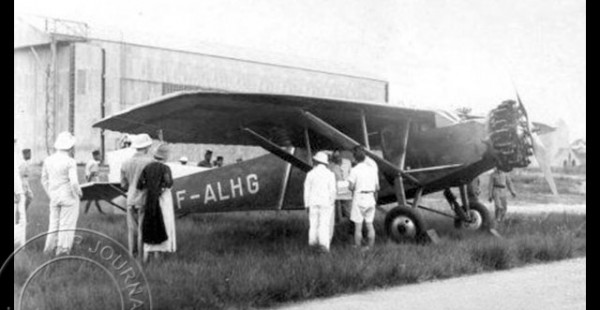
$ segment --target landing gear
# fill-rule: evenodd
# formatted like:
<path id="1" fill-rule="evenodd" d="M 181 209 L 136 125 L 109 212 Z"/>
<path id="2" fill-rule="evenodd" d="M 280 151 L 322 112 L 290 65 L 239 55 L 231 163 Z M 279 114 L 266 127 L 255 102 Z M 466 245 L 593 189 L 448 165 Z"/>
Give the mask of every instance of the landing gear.
<path id="1" fill-rule="evenodd" d="M 392 240 L 399 243 L 404 242 L 412 242 L 420 240 L 425 232 L 425 225 L 422 217 L 416 209 L 405 206 L 397 206 L 388 212 L 385 219 L 385 228 L 388 235 Z"/>
<path id="2" fill-rule="evenodd" d="M 494 224 L 490 211 L 488 210 L 486 206 L 479 202 L 470 202 L 468 214 L 468 220 L 459 219 L 455 219 L 454 226 L 458 229 L 464 229 L 474 231 L 479 230 L 483 231 L 487 231 L 493 228 Z"/>

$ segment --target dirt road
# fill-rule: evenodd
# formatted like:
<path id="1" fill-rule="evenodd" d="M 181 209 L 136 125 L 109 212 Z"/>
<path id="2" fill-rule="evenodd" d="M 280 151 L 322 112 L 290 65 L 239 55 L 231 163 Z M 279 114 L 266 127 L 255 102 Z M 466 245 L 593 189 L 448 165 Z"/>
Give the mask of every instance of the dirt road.
<path id="1" fill-rule="evenodd" d="M 385 309 L 422 310 L 426 309 L 463 310 L 506 310 L 541 309 L 546 310 L 565 309 L 586 309 L 586 258 L 579 258 L 555 263 L 529 266 L 508 271 L 496 272 L 406 286 L 327 299 L 308 302 L 281 308 L 287 310 L 305 309 L 342 310 L 364 309 L 371 310 Z"/>
<path id="2" fill-rule="evenodd" d="M 563 204 L 519 204 L 518 203 L 509 206 L 508 213 L 530 214 L 555 213 L 563 213 L 586 214 L 586 204 L 565 205 Z"/>

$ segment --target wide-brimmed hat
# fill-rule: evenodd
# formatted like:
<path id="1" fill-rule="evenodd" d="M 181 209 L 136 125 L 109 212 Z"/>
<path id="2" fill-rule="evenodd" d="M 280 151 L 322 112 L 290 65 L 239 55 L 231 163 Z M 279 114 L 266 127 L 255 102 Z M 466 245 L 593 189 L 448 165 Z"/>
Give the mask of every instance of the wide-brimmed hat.
<path id="1" fill-rule="evenodd" d="M 170 150 L 167 144 L 163 143 L 164 144 L 160 144 L 156 150 L 155 149 L 154 156 L 155 158 L 161 160 L 167 160 L 169 156 Z"/>
<path id="2" fill-rule="evenodd" d="M 327 154 L 327 153 L 320 151 L 322 152 L 318 152 L 313 158 L 313 160 L 327 165 L 329 162 L 329 158 Z"/>
<path id="3" fill-rule="evenodd" d="M 151 146 L 153 142 L 151 138 L 148 134 L 141 134 L 134 136 L 131 140 L 132 142 L 131 147 L 137 149 L 143 149 Z"/>
<path id="4" fill-rule="evenodd" d="M 76 140 L 74 136 L 69 132 L 61 132 L 58 136 L 54 145 L 54 148 L 58 150 L 69 150 L 74 147 Z"/>

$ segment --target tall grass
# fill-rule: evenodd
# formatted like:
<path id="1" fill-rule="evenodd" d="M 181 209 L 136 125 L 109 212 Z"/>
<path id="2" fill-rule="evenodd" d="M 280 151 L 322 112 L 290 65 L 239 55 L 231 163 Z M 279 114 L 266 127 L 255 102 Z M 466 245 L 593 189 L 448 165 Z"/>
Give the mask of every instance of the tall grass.
<path id="1" fill-rule="evenodd" d="M 504 239 L 498 239 L 484 234 L 455 230 L 450 220 L 433 215 L 427 217 L 428 227 L 436 229 L 441 238 L 441 243 L 425 245 L 391 243 L 384 237 L 381 214 L 376 219 L 377 242 L 371 251 L 364 252 L 351 248 L 351 226 L 344 222 L 337 226 L 331 253 L 321 254 L 311 251 L 306 244 L 308 226 L 305 212 L 253 212 L 245 213 L 193 215 L 177 221 L 178 251 L 159 262 L 152 262 L 144 267 L 151 288 L 155 309 L 242 309 L 268 307 L 290 302 L 463 275 L 498 270 L 586 255 L 586 215 L 553 214 L 542 216 L 513 216 L 497 227 Z M 27 302 L 31 308 L 60 309 L 111 309 L 116 295 L 107 279 L 94 271 L 93 267 L 76 264 L 72 266 L 63 264 L 54 267 L 53 272 L 34 278 Z M 126 245 L 125 217 L 118 215 L 101 215 L 94 212 L 81 216 L 77 226 L 101 231 Z M 38 200 L 29 209 L 28 237 L 47 230 L 47 201 Z M 23 280 L 42 260 L 40 245 L 15 262 L 15 277 Z M 18 295 L 21 287 L 15 287 L 14 296 Z"/>
<path id="2" fill-rule="evenodd" d="M 498 228 L 504 239 L 498 240 L 490 236 L 454 230 L 449 221 L 431 217 L 429 223 L 442 236 L 439 244 L 422 245 L 389 243 L 383 236 L 381 224 L 377 225 L 378 237 L 376 247 L 367 253 L 351 248 L 351 237 L 343 225 L 338 226 L 331 254 L 321 254 L 311 251 L 306 244 L 307 223 L 304 213 L 277 214 L 273 213 L 251 213 L 246 214 L 199 215 L 181 220 L 178 225 L 179 251 L 161 262 L 153 262 L 145 267 L 157 309 L 209 309 L 267 307 L 279 304 L 395 285 L 399 285 L 494 270 L 502 270 L 532 263 L 556 260 L 585 255 L 585 226 L 580 229 L 585 220 L 585 215 L 553 214 L 545 218 L 525 217 L 513 218 Z M 93 215 L 82 220 L 81 226 L 89 225 L 123 241 L 124 220 L 105 220 L 102 216 Z M 87 298 L 93 299 L 99 287 L 106 287 L 107 281 L 85 277 L 63 277 L 59 278 Z M 63 305 L 63 300 L 71 300 L 68 305 L 77 305 L 71 294 L 58 289 L 51 294 L 38 295 L 38 301 L 52 305 Z M 21 275 L 34 266 L 24 261 L 14 272 Z M 36 287 L 41 288 L 53 281 L 38 282 Z M 68 274 L 69 266 L 63 266 L 64 271 Z"/>

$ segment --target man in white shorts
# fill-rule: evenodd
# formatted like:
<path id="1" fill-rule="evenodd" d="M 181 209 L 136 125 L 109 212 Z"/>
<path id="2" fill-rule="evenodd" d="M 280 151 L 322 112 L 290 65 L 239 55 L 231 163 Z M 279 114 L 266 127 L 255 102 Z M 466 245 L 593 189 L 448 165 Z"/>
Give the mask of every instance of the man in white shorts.
<path id="1" fill-rule="evenodd" d="M 355 225 L 355 246 L 358 247 L 362 245 L 362 227 L 364 221 L 366 224 L 368 235 L 368 243 L 369 247 L 373 247 L 375 240 L 375 230 L 373 225 L 377 196 L 379 189 L 379 178 L 377 170 L 365 161 L 366 156 L 362 148 L 356 147 L 353 152 L 357 164 L 351 171 L 348 180 L 350 184 L 350 188 L 353 192 L 353 198 L 350 219 Z"/>

